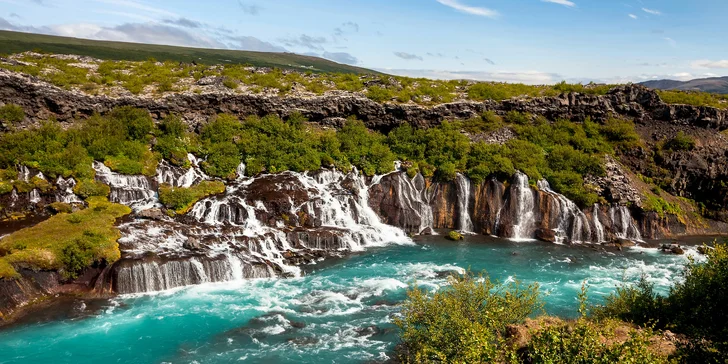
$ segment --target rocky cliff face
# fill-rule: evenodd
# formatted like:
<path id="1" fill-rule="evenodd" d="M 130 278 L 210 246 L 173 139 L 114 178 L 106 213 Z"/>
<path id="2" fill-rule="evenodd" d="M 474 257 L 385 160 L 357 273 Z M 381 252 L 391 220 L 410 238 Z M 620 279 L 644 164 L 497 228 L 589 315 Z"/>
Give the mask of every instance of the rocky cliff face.
<path id="1" fill-rule="evenodd" d="M 230 113 L 238 115 L 258 115 L 277 114 L 284 117 L 296 113 L 301 113 L 312 121 L 326 124 L 337 125 L 351 115 L 364 121 L 370 128 L 385 131 L 404 123 L 425 127 L 436 125 L 446 119 L 468 118 L 479 115 L 488 110 L 504 113 L 513 110 L 541 115 L 553 120 L 561 118 L 573 120 L 583 120 L 588 117 L 599 121 L 611 116 L 623 116 L 642 121 L 659 121 L 679 125 L 688 125 L 720 131 L 728 128 L 728 111 L 707 107 L 696 107 L 684 105 L 669 105 L 662 102 L 656 93 L 644 87 L 631 85 L 614 88 L 608 95 L 599 96 L 570 93 L 555 97 L 478 102 L 464 101 L 426 107 L 410 104 L 378 103 L 362 97 L 342 93 L 337 96 L 305 97 L 275 97 L 260 95 L 236 95 L 228 93 L 174 94 L 163 98 L 94 96 L 79 92 L 66 91 L 31 76 L 0 70 L 0 99 L 4 103 L 13 103 L 23 107 L 27 115 L 26 125 L 53 117 L 62 122 L 70 122 L 74 119 L 87 117 L 95 113 L 104 113 L 118 106 L 132 106 L 149 110 L 157 119 L 172 114 L 180 115 L 193 125 L 206 121 L 210 116 L 220 113 Z"/>

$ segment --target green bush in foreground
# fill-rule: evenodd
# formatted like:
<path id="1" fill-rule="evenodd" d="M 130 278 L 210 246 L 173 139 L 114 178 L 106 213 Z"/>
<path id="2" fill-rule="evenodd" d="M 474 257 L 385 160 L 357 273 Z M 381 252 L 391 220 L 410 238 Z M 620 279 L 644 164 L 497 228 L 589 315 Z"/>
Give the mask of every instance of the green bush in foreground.
<path id="1" fill-rule="evenodd" d="M 728 248 L 723 244 L 717 244 L 714 249 L 706 247 L 708 260 L 704 263 L 692 261 L 686 267 L 684 280 L 677 282 L 666 298 L 654 294 L 652 285 L 644 281 L 636 286 L 625 286 L 609 297 L 604 306 L 597 309 L 596 314 L 602 317 L 614 317 L 639 324 L 653 324 L 658 328 L 667 328 L 678 333 L 687 335 L 688 340 L 680 349 L 679 354 L 681 362 L 696 363 L 723 363 L 728 361 L 728 310 L 728 291 L 725 286 L 728 281 Z"/>
<path id="2" fill-rule="evenodd" d="M 468 274 L 461 277 L 450 277 L 450 285 L 432 294 L 417 288 L 411 289 L 402 311 L 402 317 L 395 320 L 396 325 L 401 329 L 401 338 L 404 348 L 401 359 L 408 363 L 484 363 L 512 361 L 514 354 L 512 346 L 508 344 L 504 334 L 508 325 L 518 324 L 541 307 L 537 285 L 524 286 L 518 282 L 499 284 L 491 281 L 489 277 L 475 277 Z"/>

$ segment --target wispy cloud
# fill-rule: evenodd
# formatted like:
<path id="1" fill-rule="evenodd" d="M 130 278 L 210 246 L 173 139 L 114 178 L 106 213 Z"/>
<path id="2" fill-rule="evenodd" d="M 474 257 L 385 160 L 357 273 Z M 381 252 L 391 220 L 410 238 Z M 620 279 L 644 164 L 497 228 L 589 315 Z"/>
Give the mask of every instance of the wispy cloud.
<path id="1" fill-rule="evenodd" d="M 542 2 L 546 2 L 551 3 L 562 5 L 569 7 L 573 7 L 577 5 L 573 2 L 568 0 L 542 0 Z"/>
<path id="2" fill-rule="evenodd" d="M 95 0 L 96 2 L 136 9 L 146 12 L 169 17 L 179 17 L 176 13 L 163 9 L 154 7 L 138 1 L 126 0 Z"/>
<path id="3" fill-rule="evenodd" d="M 352 65 L 359 63 L 359 59 L 349 53 L 341 52 L 324 52 L 322 56 L 327 59 L 340 63 Z"/>
<path id="4" fill-rule="evenodd" d="M 676 48 L 677 46 L 677 42 L 673 39 L 669 37 L 665 37 L 664 40 L 668 42 L 671 46 Z"/>
<path id="5" fill-rule="evenodd" d="M 354 33 L 358 33 L 360 28 L 359 24 L 354 22 L 349 21 L 344 23 L 340 26 L 334 29 L 334 36 L 336 37 L 340 37 L 346 34 Z"/>
<path id="6" fill-rule="evenodd" d="M 292 37 L 280 39 L 280 42 L 284 43 L 286 46 L 293 47 L 297 46 L 319 51 L 324 50 L 323 45 L 327 43 L 327 38 L 323 37 L 310 36 L 306 34 L 302 34 L 297 37 Z"/>
<path id="7" fill-rule="evenodd" d="M 447 6 L 461 12 L 473 15 L 494 18 L 498 17 L 500 15 L 497 11 L 483 7 L 479 7 L 469 6 L 461 3 L 457 0 L 435 0 L 439 3 L 445 6 Z"/>
<path id="8" fill-rule="evenodd" d="M 638 16 L 634 14 L 628 14 L 629 17 L 633 19 L 638 19 Z"/>
<path id="9" fill-rule="evenodd" d="M 693 62 L 692 63 L 692 67 L 695 68 L 699 68 L 720 69 L 728 69 L 728 60 L 719 60 L 715 61 L 707 60 L 698 60 Z"/>
<path id="10" fill-rule="evenodd" d="M 453 71 L 426 69 L 378 69 L 376 70 L 391 74 L 414 77 L 423 77 L 435 79 L 462 79 L 486 81 L 509 82 L 514 82 L 530 84 L 553 84 L 564 79 L 560 74 L 532 71 L 515 72 L 507 71 L 487 72 L 475 71 Z"/>
<path id="11" fill-rule="evenodd" d="M 244 13 L 250 15 L 258 15 L 262 9 L 260 6 L 253 4 L 249 4 L 242 1 L 238 2 L 243 12 Z"/>
<path id="12" fill-rule="evenodd" d="M 403 52 L 394 52 L 394 55 L 400 58 L 407 60 L 417 60 L 422 61 L 423 59 L 421 56 L 414 54 Z"/>
<path id="13" fill-rule="evenodd" d="M 647 13 L 654 15 L 662 15 L 662 12 L 658 10 L 646 8 L 643 7 L 642 10 Z"/>
<path id="14" fill-rule="evenodd" d="M 495 65 L 495 62 L 488 58 L 484 58 L 483 60 L 487 63 L 491 65 Z"/>
<path id="15" fill-rule="evenodd" d="M 204 25 L 203 24 L 197 21 L 182 17 L 175 19 L 166 19 L 162 21 L 163 23 L 172 25 L 176 25 L 181 27 L 190 28 L 200 28 Z"/>

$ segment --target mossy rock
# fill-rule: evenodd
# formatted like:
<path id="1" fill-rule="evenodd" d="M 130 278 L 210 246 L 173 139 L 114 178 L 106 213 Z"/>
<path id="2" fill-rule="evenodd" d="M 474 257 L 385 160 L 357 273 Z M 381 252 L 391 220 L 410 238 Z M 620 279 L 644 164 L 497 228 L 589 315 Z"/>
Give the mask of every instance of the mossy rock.
<path id="1" fill-rule="evenodd" d="M 454 231 L 450 231 L 447 236 L 447 239 L 454 241 L 459 241 L 464 239 L 464 238 L 462 234 L 458 232 L 453 230 Z"/>

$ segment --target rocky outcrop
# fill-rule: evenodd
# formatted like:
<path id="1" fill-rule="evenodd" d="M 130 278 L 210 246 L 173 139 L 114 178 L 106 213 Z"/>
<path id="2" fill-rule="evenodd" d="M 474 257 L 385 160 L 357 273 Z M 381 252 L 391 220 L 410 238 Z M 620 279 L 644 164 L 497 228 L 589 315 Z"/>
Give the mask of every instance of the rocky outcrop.
<path id="1" fill-rule="evenodd" d="M 427 107 L 411 104 L 378 103 L 363 97 L 345 93 L 314 97 L 285 97 L 258 95 L 239 95 L 228 93 L 178 93 L 161 98 L 141 97 L 113 97 L 89 95 L 81 92 L 64 90 L 34 77 L 0 69 L 0 99 L 4 103 L 14 103 L 23 107 L 27 116 L 25 126 L 53 117 L 62 122 L 70 122 L 75 119 L 88 117 L 94 113 L 104 113 L 118 106 L 131 106 L 146 109 L 157 119 L 172 114 L 180 115 L 192 125 L 196 125 L 219 113 L 230 113 L 238 115 L 259 115 L 276 114 L 285 117 L 295 113 L 301 113 L 312 121 L 337 126 L 347 117 L 354 116 L 364 121 L 369 128 L 385 131 L 404 123 L 422 127 L 437 125 L 443 120 L 468 118 L 479 115 L 488 110 L 503 114 L 512 110 L 540 115 L 553 120 L 558 119 L 583 120 L 588 117 L 597 120 L 603 120 L 611 116 L 620 116 L 632 118 L 638 121 L 656 120 L 679 125 L 689 125 L 716 130 L 728 129 L 728 111 L 709 107 L 697 107 L 685 105 L 670 105 L 663 103 L 655 92 L 641 86 L 631 85 L 617 87 L 604 96 L 570 93 L 559 96 L 484 102 L 462 101 Z"/>

